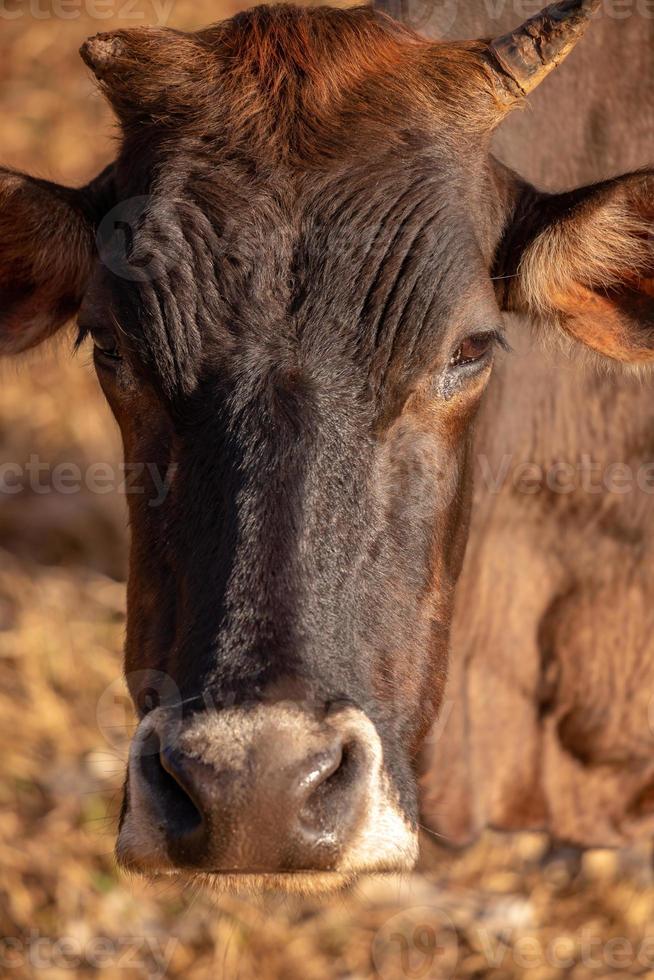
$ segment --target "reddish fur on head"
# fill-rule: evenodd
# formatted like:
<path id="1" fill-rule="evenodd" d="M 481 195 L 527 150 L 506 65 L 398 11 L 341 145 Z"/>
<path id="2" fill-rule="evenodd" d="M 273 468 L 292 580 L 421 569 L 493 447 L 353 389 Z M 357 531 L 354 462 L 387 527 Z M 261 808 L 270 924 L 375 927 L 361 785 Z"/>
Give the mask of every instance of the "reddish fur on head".
<path id="1" fill-rule="evenodd" d="M 491 130 L 503 111 L 496 89 L 497 80 L 484 56 L 484 42 L 434 44 L 368 7 L 345 10 L 278 5 L 258 7 L 192 35 L 164 29 L 139 29 L 98 36 L 82 46 L 82 55 L 96 75 L 126 129 L 149 119 L 159 127 L 170 125 L 198 137 L 227 139 L 239 146 L 265 144 L 279 156 L 329 154 L 336 132 L 366 117 L 371 128 L 390 136 L 394 122 L 406 128 L 411 118 L 421 120 L 424 128 L 452 125 L 478 133 Z"/>

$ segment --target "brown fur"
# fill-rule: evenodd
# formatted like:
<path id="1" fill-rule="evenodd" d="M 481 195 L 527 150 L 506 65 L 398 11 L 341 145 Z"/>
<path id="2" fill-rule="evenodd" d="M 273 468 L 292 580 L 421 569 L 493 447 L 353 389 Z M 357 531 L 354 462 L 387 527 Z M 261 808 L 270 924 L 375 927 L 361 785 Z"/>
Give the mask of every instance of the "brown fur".
<path id="1" fill-rule="evenodd" d="M 652 219 L 654 215 L 654 177 L 650 174 L 637 175 L 626 181 L 608 185 L 569 210 L 537 236 L 522 255 L 516 289 L 509 306 L 514 309 L 526 309 L 557 320 L 576 339 L 614 360 L 631 363 L 653 361 L 654 321 L 647 281 L 654 273 L 654 252 L 652 248 Z"/>
<path id="2" fill-rule="evenodd" d="M 355 127 L 365 121 L 364 136 L 370 140 L 371 130 L 390 138 L 396 126 L 407 127 L 412 116 L 439 126 L 456 124 L 457 133 L 490 131 L 506 111 L 498 96 L 497 77 L 485 59 L 486 44 L 474 41 L 449 45 L 428 43 L 413 32 L 367 7 L 344 11 L 281 5 L 258 7 L 227 22 L 189 35 L 166 29 L 139 29 L 98 36 L 82 46 L 82 52 L 128 131 L 148 119 L 159 128 L 174 125 L 176 133 L 190 132 L 199 137 L 221 132 L 235 148 L 252 150 L 265 144 L 268 154 L 303 161 L 343 153 L 342 134 L 348 123 Z"/>
<path id="3" fill-rule="evenodd" d="M 9 174 L 0 181 L 0 290 L 4 298 L 3 331 L 0 340 L 0 351 L 11 354 L 25 350 L 56 331 L 76 310 L 87 281 L 91 265 L 89 249 L 91 231 L 70 214 L 66 199 L 52 201 L 45 187 L 18 174 Z M 70 258 L 71 252 L 75 260 L 71 265 Z"/>

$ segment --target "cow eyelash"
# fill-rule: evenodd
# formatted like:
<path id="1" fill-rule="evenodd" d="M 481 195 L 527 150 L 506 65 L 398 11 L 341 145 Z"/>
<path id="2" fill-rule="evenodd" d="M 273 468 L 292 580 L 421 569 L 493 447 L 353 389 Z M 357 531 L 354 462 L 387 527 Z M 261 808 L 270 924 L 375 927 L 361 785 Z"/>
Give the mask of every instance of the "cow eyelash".
<path id="1" fill-rule="evenodd" d="M 93 339 L 95 355 L 105 361 L 114 364 L 119 363 L 122 359 L 119 347 L 113 331 L 100 329 L 96 330 L 88 326 L 80 324 L 75 344 L 76 351 L 89 336 Z"/>
<path id="2" fill-rule="evenodd" d="M 480 331 L 470 335 L 461 342 L 451 357 L 449 363 L 450 368 L 459 368 L 476 365 L 486 361 L 494 347 L 498 346 L 507 352 L 512 351 L 501 330 L 492 330 L 490 331 Z"/>
<path id="3" fill-rule="evenodd" d="M 91 333 L 91 330 L 89 326 L 78 324 L 77 331 L 74 343 L 74 352 L 77 352 L 82 346 Z"/>

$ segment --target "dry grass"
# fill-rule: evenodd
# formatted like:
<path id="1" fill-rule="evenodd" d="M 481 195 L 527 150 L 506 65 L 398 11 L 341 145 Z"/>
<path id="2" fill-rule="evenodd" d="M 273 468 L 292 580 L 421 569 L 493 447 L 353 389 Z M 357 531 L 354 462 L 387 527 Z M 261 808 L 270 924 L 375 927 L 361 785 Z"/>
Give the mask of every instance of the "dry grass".
<path id="1" fill-rule="evenodd" d="M 148 884 L 120 876 L 112 859 L 113 833 L 131 717 L 113 702 L 120 690 L 121 648 L 124 618 L 125 519 L 120 495 L 26 493 L 0 496 L 0 972 L 12 977 L 102 977 L 241 978 L 245 980 L 322 980 L 334 978 L 401 977 L 572 978 L 654 976 L 654 939 L 644 946 L 654 911 L 654 894 L 647 851 L 618 856 L 596 851 L 578 864 L 574 855 L 548 853 L 548 842 L 537 834 L 509 840 L 490 837 L 459 858 L 432 850 L 425 863 L 429 870 L 406 879 L 363 882 L 351 895 L 322 902 L 267 898 L 266 902 L 197 893 L 171 882 Z M 0 151 L 3 162 L 70 182 L 83 181 L 110 158 L 111 120 L 75 53 L 85 35 L 126 23 L 124 0 L 109 1 L 124 16 L 111 19 L 45 17 L 45 0 L 0 5 L 0 10 L 21 13 L 14 19 L 0 18 Z M 64 460 L 80 464 L 120 458 L 117 434 L 83 354 L 73 359 L 66 344 L 4 368 L 0 377 L 0 460 L 24 462 L 34 453 L 53 466 Z M 188 28 L 229 14 L 230 6 L 177 0 L 169 23 Z M 133 11 L 152 13 L 152 5 L 140 0 Z M 431 927 L 436 927 L 440 949 L 434 957 Z M 403 935 L 412 954 L 402 961 Z M 93 9 L 72 3 L 63 10 Z"/>

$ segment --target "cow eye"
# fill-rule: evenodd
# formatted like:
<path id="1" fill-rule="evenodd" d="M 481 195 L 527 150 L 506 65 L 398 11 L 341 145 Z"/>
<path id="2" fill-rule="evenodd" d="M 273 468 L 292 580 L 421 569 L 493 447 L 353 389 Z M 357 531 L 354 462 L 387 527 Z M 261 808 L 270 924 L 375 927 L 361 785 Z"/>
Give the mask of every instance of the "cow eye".
<path id="1" fill-rule="evenodd" d="M 486 360 L 497 343 L 502 343 L 502 339 L 498 331 L 477 332 L 465 338 L 453 355 L 450 361 L 450 367 L 456 367 L 474 364 Z"/>
<path id="2" fill-rule="evenodd" d="M 108 330 L 94 330 L 92 333 L 94 345 L 94 349 L 96 356 L 102 360 L 116 363 L 122 359 L 116 338 L 112 331 Z"/>

